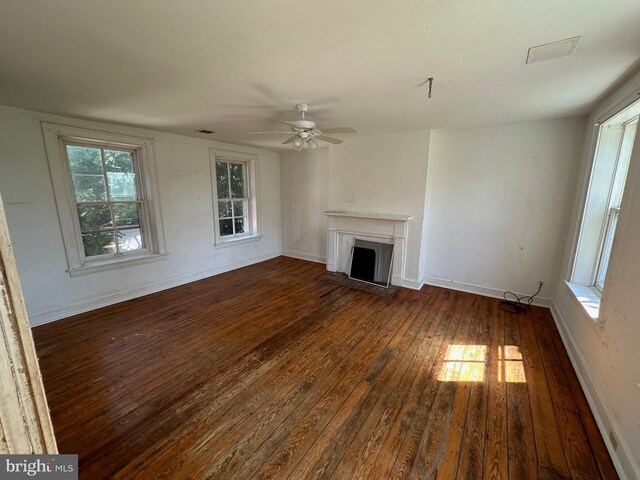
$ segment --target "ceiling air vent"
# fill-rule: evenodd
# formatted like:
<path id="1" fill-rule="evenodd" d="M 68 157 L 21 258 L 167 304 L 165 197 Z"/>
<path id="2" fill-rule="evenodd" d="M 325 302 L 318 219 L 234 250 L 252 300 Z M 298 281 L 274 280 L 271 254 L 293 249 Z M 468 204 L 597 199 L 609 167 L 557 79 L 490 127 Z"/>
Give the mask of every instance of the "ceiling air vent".
<path id="1" fill-rule="evenodd" d="M 582 37 L 582 35 L 546 44 L 536 46 L 529 48 L 527 57 L 526 64 L 530 64 L 558 58 L 565 56 L 572 55 L 575 51 Z"/>
<path id="2" fill-rule="evenodd" d="M 199 130 L 195 130 L 195 132 L 206 134 L 212 134 L 216 132 L 209 130 L 205 129 L 201 129 Z"/>

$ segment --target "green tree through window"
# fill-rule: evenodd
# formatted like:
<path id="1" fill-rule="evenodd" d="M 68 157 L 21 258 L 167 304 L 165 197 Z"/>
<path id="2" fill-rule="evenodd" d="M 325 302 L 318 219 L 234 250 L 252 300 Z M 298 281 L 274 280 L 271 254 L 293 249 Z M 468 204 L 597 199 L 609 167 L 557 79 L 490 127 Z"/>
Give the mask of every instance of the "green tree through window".
<path id="1" fill-rule="evenodd" d="M 216 162 L 216 182 L 218 202 L 218 217 L 220 237 L 227 237 L 241 235 L 247 233 L 248 227 L 248 202 L 247 189 L 245 183 L 245 163 L 223 162 Z"/>
<path id="2" fill-rule="evenodd" d="M 106 147 L 88 145 L 66 144 L 66 151 L 73 185 L 75 201 L 82 238 L 85 257 L 92 257 L 104 255 L 114 255 L 144 249 L 145 245 L 141 220 L 143 200 L 139 193 L 135 151 L 117 149 L 113 147 Z"/>

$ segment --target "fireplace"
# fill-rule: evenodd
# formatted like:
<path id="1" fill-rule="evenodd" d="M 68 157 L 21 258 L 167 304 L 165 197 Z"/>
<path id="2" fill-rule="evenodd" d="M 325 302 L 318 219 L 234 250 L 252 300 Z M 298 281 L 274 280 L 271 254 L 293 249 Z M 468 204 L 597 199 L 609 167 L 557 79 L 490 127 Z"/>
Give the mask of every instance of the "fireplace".
<path id="1" fill-rule="evenodd" d="M 388 287 L 390 281 L 393 252 L 393 243 L 386 243 L 376 242 L 355 238 L 351 254 L 349 277 L 353 279 L 385 287 Z"/>
<path id="2" fill-rule="evenodd" d="M 377 274 L 374 267 L 374 281 L 385 281 L 385 274 L 391 278 L 390 284 L 399 286 L 403 285 L 406 260 L 408 226 L 411 216 L 406 215 L 336 211 L 326 211 L 321 212 L 328 217 L 327 248 L 327 271 L 351 273 L 352 259 L 352 252 L 357 242 L 364 241 L 369 243 L 364 245 L 378 244 L 379 251 L 377 258 L 381 260 L 388 255 L 390 256 L 389 271 L 383 272 L 379 262 Z M 363 260 L 372 256 L 371 252 L 357 252 L 357 263 L 360 264 L 360 253 Z M 366 278 L 371 278 L 371 266 L 365 269 Z"/>

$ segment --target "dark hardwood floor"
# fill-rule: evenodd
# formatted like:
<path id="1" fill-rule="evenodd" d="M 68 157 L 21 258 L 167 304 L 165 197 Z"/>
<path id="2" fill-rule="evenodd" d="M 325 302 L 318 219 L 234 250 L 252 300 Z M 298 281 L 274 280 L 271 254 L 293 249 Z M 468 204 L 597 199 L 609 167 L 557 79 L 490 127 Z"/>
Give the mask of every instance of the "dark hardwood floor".
<path id="1" fill-rule="evenodd" d="M 402 289 L 395 298 L 385 298 L 320 281 L 325 266 L 283 257 L 33 329 L 60 452 L 80 455 L 80 478 L 202 479 L 291 478 L 516 478 L 618 478 L 548 310 L 540 308 L 518 315 L 501 311 L 498 300 L 432 287 L 416 291 Z"/>

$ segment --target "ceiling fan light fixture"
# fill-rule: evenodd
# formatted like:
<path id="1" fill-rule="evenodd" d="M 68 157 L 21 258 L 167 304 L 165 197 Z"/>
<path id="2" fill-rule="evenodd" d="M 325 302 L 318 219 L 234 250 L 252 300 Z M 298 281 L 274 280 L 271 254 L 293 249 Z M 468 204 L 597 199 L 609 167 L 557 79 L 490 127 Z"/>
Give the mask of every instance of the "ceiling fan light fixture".
<path id="1" fill-rule="evenodd" d="M 295 139 L 292 144 L 295 151 L 300 151 L 302 150 L 304 145 L 304 140 L 301 138 L 299 137 Z"/>
<path id="2" fill-rule="evenodd" d="M 307 144 L 309 149 L 311 150 L 315 150 L 318 146 L 317 142 L 316 142 L 312 139 L 307 142 Z"/>

